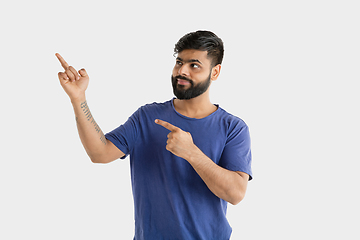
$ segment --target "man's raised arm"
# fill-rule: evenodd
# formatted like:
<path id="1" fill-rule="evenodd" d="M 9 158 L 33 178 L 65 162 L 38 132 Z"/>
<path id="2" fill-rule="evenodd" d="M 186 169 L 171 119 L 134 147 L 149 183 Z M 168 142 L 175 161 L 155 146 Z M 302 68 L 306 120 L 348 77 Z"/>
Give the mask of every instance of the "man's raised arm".
<path id="1" fill-rule="evenodd" d="M 96 122 L 90 111 L 89 107 L 86 100 L 85 92 L 88 86 L 89 81 L 89 77 L 85 69 L 78 70 L 78 72 L 63 59 L 61 55 L 57 53 L 56 56 L 64 69 L 64 72 L 59 72 L 58 75 L 61 85 L 69 97 L 73 106 L 75 114 L 79 136 L 84 147 L 92 162 L 97 163 L 107 163 L 112 161 L 125 155 L 122 151 L 117 148 L 113 143 L 106 139 L 102 131 Z"/>

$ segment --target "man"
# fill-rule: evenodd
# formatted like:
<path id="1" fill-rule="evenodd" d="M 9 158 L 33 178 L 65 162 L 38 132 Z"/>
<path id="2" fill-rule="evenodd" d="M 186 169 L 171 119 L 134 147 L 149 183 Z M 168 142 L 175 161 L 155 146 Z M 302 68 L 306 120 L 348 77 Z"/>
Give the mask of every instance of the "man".
<path id="1" fill-rule="evenodd" d="M 235 205 L 241 201 L 244 197 L 248 182 L 251 178 L 251 160 L 250 139 L 247 125 L 240 119 L 228 113 L 217 105 L 211 104 L 209 96 L 209 85 L 219 77 L 224 50 L 222 40 L 210 31 L 198 31 L 184 35 L 175 46 L 176 61 L 171 78 L 175 98 L 167 102 L 148 104 L 139 108 L 124 124 L 105 135 L 96 123 L 86 102 L 85 91 L 90 80 L 84 68 L 77 72 L 60 55 L 56 54 L 65 71 L 58 74 L 61 85 L 69 96 L 73 105 L 79 134 L 83 145 L 92 161 L 96 163 L 107 163 L 130 155 L 131 176 L 135 210 L 135 239 L 167 239 L 207 239 L 222 240 L 229 239 L 232 230 L 226 218 L 227 202 Z"/>

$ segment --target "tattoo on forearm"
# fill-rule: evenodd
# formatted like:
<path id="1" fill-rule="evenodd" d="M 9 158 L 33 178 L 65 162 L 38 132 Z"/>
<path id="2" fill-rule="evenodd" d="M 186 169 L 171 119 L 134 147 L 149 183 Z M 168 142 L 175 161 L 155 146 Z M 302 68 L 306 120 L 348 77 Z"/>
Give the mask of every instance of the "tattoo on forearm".
<path id="1" fill-rule="evenodd" d="M 100 140 L 106 145 L 107 144 L 106 139 L 103 133 L 101 131 L 101 135 Z"/>
<path id="2" fill-rule="evenodd" d="M 106 139 L 102 131 L 98 125 L 95 121 L 95 120 L 92 115 L 86 101 L 82 103 L 81 104 L 81 108 L 83 111 L 88 121 L 92 121 L 91 122 L 94 126 L 96 131 L 100 134 L 100 139 L 106 146 Z M 77 121 L 77 118 L 76 119 Z"/>

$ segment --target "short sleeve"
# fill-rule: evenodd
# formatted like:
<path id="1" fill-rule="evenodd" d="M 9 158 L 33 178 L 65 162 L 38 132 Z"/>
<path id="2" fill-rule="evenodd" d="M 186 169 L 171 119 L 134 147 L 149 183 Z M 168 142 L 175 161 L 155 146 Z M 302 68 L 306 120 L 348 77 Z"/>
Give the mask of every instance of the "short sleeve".
<path id="1" fill-rule="evenodd" d="M 222 154 L 219 163 L 219 165 L 229 170 L 234 171 L 239 171 L 247 173 L 249 176 L 249 180 L 253 179 L 252 178 L 252 173 L 251 164 L 252 160 L 250 135 L 248 126 L 241 120 L 236 122 L 230 122 L 227 136 L 227 140 Z"/>
<path id="2" fill-rule="evenodd" d="M 131 151 L 137 138 L 139 126 L 139 108 L 135 113 L 131 115 L 125 123 L 121 125 L 117 128 L 106 134 L 105 135 L 106 138 L 110 141 L 117 147 L 126 155 L 121 158 L 122 159 L 123 159 L 127 157 Z"/>

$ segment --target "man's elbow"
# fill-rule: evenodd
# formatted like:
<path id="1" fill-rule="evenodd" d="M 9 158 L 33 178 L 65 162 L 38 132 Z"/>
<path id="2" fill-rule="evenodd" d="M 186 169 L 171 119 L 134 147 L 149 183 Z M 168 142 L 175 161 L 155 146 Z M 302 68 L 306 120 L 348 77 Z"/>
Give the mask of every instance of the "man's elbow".
<path id="1" fill-rule="evenodd" d="M 110 163 L 111 161 L 106 159 L 105 157 L 97 156 L 98 157 L 93 156 L 89 156 L 92 163 L 96 163 L 103 164 Z"/>
<path id="2" fill-rule="evenodd" d="M 234 206 L 238 204 L 244 199 L 245 195 L 245 193 L 240 191 L 238 191 L 238 192 L 234 194 L 234 195 L 228 202 L 233 205 L 234 205 Z"/>
<path id="3" fill-rule="evenodd" d="M 231 195 L 231 201 L 228 202 L 232 204 L 232 205 L 236 205 L 242 201 L 244 199 L 247 187 L 248 179 L 249 181 L 249 175 L 245 173 L 239 172 L 235 172 L 239 175 L 235 175 L 241 180 L 235 182 L 239 183 L 238 184 L 232 188 Z"/>
<path id="4" fill-rule="evenodd" d="M 94 163 L 102 163 L 102 162 L 95 158 L 90 158 L 91 162 Z"/>

